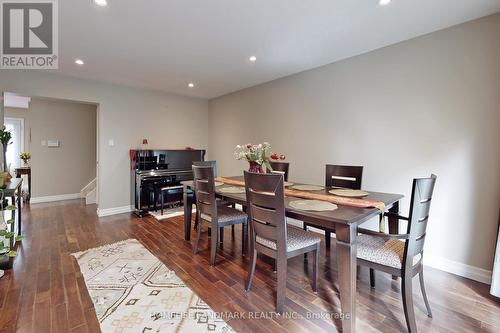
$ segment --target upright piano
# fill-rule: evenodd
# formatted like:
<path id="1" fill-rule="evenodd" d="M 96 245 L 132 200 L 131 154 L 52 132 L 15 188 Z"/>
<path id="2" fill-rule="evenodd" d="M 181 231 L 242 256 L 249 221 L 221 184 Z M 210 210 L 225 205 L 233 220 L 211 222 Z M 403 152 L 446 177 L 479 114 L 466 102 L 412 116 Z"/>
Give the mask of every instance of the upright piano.
<path id="1" fill-rule="evenodd" d="M 157 205 L 159 189 L 169 188 L 168 201 L 165 201 L 165 205 L 172 202 L 182 201 L 183 187 L 180 182 L 193 179 L 192 167 L 193 161 L 203 161 L 205 156 L 205 150 L 130 150 L 131 174 L 131 196 L 135 206 L 135 213 L 142 217 L 146 212 Z"/>

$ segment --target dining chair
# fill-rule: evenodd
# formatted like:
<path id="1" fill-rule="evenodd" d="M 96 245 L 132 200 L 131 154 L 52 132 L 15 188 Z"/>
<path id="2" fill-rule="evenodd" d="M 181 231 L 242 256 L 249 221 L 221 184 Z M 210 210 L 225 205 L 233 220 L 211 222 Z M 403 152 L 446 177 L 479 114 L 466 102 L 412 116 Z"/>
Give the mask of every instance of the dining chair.
<path id="1" fill-rule="evenodd" d="M 434 188 L 437 177 L 433 174 L 428 178 L 413 179 L 410 209 L 408 218 L 394 213 L 388 212 L 383 215 L 394 217 L 400 220 L 408 221 L 407 234 L 389 234 L 358 228 L 359 233 L 357 247 L 357 261 L 358 265 L 370 267 L 370 285 L 375 288 L 375 276 L 373 270 L 379 270 L 401 278 L 402 287 L 401 289 L 403 305 L 406 322 L 409 332 L 417 332 L 413 303 L 412 282 L 414 276 L 418 274 L 421 291 L 427 311 L 428 316 L 433 317 L 426 293 L 423 274 L 423 252 L 431 202 Z"/>
<path id="2" fill-rule="evenodd" d="M 286 294 L 287 259 L 309 252 L 314 253 L 312 290 L 316 292 L 317 288 L 320 244 L 321 238 L 317 235 L 286 224 L 285 215 L 284 186 L 284 175 L 271 173 L 264 174 L 251 173 L 244 171 L 247 203 L 247 211 L 250 223 L 250 266 L 245 288 L 246 292 L 250 290 L 255 270 L 257 254 L 261 253 L 275 259 L 277 264 L 277 291 L 276 312 L 282 312 L 285 302 Z"/>
<path id="3" fill-rule="evenodd" d="M 194 160 L 193 165 L 198 166 L 209 166 L 213 168 L 214 172 L 214 176 L 217 177 L 217 169 L 216 160 L 211 160 L 209 161 L 195 161 Z M 230 206 L 230 207 L 234 208 L 236 207 L 234 203 L 230 203 L 228 202 L 217 198 L 217 204 L 220 205 Z M 221 227 L 219 231 L 219 240 L 222 245 L 224 238 L 224 227 Z M 198 222 L 198 220 L 196 220 L 194 226 L 195 230 Z M 234 231 L 234 225 L 232 225 L 232 231 Z"/>
<path id="4" fill-rule="evenodd" d="M 211 266 L 215 266 L 217 245 L 218 241 L 218 229 L 229 225 L 242 224 L 242 250 L 244 256 L 247 251 L 248 225 L 247 220 L 247 215 L 243 212 L 234 208 L 218 204 L 215 195 L 215 176 L 213 167 L 209 166 L 198 166 L 192 165 L 194 178 L 193 184 L 196 200 L 196 213 L 199 222 L 196 227 L 196 239 L 194 249 L 194 254 L 198 253 L 198 248 L 201 232 L 203 222 L 207 223 L 211 230 L 210 262 Z"/>
<path id="5" fill-rule="evenodd" d="M 363 166 L 330 165 L 327 164 L 325 172 L 325 187 L 336 187 L 353 189 L 357 190 L 361 189 L 362 178 L 363 170 Z M 328 250 L 331 246 L 331 233 L 336 231 L 332 228 L 333 229 L 322 228 L 316 227 L 316 228 L 324 230 L 325 234 L 325 245 Z M 303 225 L 303 229 L 306 231 L 308 226 L 305 222 Z"/>
<path id="6" fill-rule="evenodd" d="M 266 169 L 266 172 L 269 173 L 280 173 L 284 174 L 284 181 L 288 181 L 289 167 L 289 163 L 287 162 L 281 162 L 271 161 L 269 162 L 272 168 L 272 170 Z"/>

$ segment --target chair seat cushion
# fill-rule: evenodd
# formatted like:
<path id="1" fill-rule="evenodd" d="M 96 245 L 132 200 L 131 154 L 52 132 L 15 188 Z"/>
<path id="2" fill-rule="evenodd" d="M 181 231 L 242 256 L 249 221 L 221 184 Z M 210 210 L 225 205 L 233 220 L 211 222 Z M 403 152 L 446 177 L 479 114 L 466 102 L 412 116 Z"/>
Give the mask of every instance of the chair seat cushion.
<path id="1" fill-rule="evenodd" d="M 404 255 L 405 242 L 400 240 L 394 239 L 389 240 L 379 237 L 368 235 L 358 235 L 357 257 L 364 260 L 391 267 L 401 269 Z M 413 264 L 416 264 L 420 258 L 420 254 L 414 257 Z"/>
<path id="2" fill-rule="evenodd" d="M 222 205 L 218 205 L 217 209 L 218 219 L 218 224 L 235 224 L 244 223 L 247 221 L 247 217 L 246 213 L 236 209 Z M 201 218 L 209 223 L 211 221 L 211 217 L 207 214 L 201 213 Z"/>
<path id="3" fill-rule="evenodd" d="M 314 244 L 321 242 L 321 237 L 313 232 L 308 232 L 298 228 L 291 226 L 287 226 L 287 252 L 291 252 L 303 248 L 305 248 Z M 276 250 L 277 246 L 275 241 L 267 239 L 262 237 L 256 236 L 256 242 L 266 247 Z"/>

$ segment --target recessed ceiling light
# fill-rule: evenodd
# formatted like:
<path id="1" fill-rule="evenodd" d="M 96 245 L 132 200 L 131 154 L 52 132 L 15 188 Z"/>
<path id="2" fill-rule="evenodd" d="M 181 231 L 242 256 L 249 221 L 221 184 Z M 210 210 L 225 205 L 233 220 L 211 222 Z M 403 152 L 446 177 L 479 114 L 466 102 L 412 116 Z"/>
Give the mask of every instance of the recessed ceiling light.
<path id="1" fill-rule="evenodd" d="M 189 83 L 188 86 L 189 88 L 193 88 L 195 86 L 194 83 Z"/>
<path id="2" fill-rule="evenodd" d="M 77 65 L 84 65 L 84 61 L 80 59 L 76 59 L 75 62 Z"/>
<path id="3" fill-rule="evenodd" d="M 379 5 L 384 6 L 390 4 L 392 0 L 379 0 Z"/>
<path id="4" fill-rule="evenodd" d="M 251 62 L 256 62 L 257 59 L 256 56 L 250 56 L 249 59 Z"/>
<path id="5" fill-rule="evenodd" d="M 107 0 L 94 0 L 94 3 L 99 6 L 107 6 Z"/>

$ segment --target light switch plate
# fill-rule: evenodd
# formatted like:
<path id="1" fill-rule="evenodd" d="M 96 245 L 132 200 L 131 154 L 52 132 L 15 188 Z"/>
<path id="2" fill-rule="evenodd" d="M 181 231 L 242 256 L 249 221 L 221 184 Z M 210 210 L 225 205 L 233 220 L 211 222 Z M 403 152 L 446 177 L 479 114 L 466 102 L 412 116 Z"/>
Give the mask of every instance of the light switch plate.
<path id="1" fill-rule="evenodd" d="M 113 139 L 109 139 L 108 141 L 108 145 L 110 146 L 114 146 L 114 140 Z"/>
<path id="2" fill-rule="evenodd" d="M 59 140 L 47 140 L 47 146 L 53 148 L 57 148 L 61 145 L 60 144 Z"/>
<path id="3" fill-rule="evenodd" d="M 42 146 L 46 146 L 47 144 L 45 140 L 42 140 L 41 143 Z"/>

